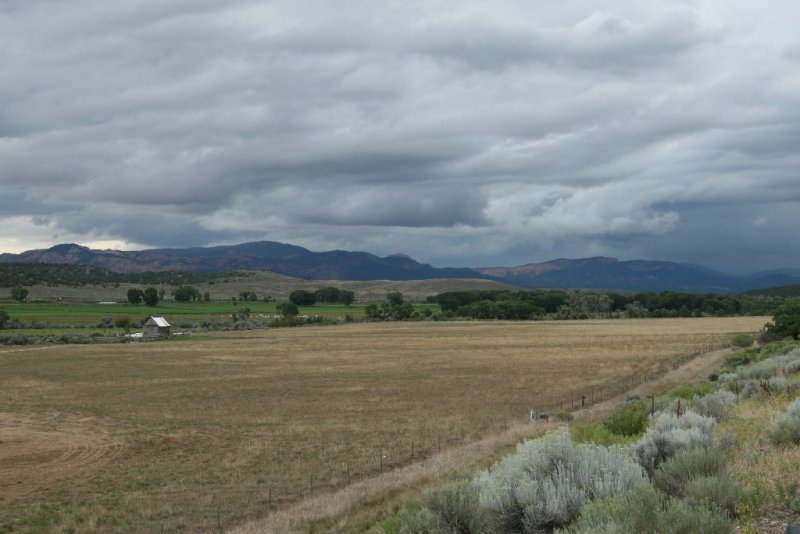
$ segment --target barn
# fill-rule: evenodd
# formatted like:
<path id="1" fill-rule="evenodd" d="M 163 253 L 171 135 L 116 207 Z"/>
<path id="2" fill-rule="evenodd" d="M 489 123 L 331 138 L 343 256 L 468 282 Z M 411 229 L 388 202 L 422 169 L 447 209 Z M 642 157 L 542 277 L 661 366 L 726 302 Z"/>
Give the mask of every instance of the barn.
<path id="1" fill-rule="evenodd" d="M 166 338 L 170 336 L 171 326 L 162 316 L 152 316 L 143 324 L 143 337 L 148 339 L 161 338 Z"/>

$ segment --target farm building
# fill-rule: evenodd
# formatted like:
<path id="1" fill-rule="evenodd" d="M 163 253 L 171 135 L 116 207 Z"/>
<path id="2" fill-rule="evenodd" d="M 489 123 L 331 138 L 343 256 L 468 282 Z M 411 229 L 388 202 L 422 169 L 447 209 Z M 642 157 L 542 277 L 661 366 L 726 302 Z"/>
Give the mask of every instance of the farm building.
<path id="1" fill-rule="evenodd" d="M 143 324 L 143 338 L 164 338 L 169 337 L 171 328 L 170 324 L 161 316 L 152 316 Z"/>

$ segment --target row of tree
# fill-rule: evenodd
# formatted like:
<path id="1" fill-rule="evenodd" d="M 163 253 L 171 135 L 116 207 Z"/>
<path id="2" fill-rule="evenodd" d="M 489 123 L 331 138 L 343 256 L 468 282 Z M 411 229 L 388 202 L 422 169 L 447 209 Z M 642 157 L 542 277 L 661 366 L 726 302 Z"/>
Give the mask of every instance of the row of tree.
<path id="1" fill-rule="evenodd" d="M 577 319 L 610 315 L 632 317 L 684 317 L 701 316 L 768 315 L 784 301 L 771 297 L 747 295 L 727 295 L 682 293 L 671 291 L 656 293 L 639 293 L 627 295 L 611 292 L 544 290 L 511 291 L 494 290 L 490 291 L 459 291 L 442 293 L 428 298 L 428 302 L 439 304 L 443 312 L 451 316 L 468 317 L 479 319 L 532 319 L 550 317 L 564 319 Z"/>
<path id="2" fill-rule="evenodd" d="M 355 298 L 354 292 L 333 287 L 325 287 L 315 291 L 301 290 L 292 291 L 289 296 L 289 302 L 297 306 L 310 306 L 319 303 L 334 303 L 349 306 L 354 302 Z"/>

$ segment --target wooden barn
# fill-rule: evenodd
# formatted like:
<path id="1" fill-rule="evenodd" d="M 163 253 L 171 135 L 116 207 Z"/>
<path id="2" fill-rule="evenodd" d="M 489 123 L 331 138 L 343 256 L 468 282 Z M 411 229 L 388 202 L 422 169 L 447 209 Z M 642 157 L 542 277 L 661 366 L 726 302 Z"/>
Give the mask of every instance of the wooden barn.
<path id="1" fill-rule="evenodd" d="M 143 324 L 143 337 L 148 339 L 159 338 L 165 338 L 169 337 L 171 330 L 171 326 L 162 316 L 152 316 Z"/>

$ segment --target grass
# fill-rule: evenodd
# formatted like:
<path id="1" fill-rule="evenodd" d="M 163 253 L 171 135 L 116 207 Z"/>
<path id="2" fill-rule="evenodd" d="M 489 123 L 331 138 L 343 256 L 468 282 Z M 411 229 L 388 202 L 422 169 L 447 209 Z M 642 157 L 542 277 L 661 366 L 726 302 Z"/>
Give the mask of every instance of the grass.
<path id="1" fill-rule="evenodd" d="M 265 271 L 253 271 L 242 277 L 225 279 L 203 284 L 193 284 L 202 294 L 208 292 L 213 302 L 229 302 L 232 297 L 238 298 L 241 291 L 254 291 L 260 299 L 266 296 L 279 301 L 286 301 L 293 290 L 301 289 L 313 291 L 323 287 L 331 286 L 354 291 L 358 302 L 383 301 L 389 292 L 400 291 L 407 300 L 421 302 L 428 296 L 447 291 L 465 290 L 520 289 L 516 287 L 490 280 L 472 279 L 438 279 L 407 281 L 389 281 L 385 280 L 365 281 L 342 281 L 338 280 L 324 281 L 299 279 Z M 30 301 L 40 300 L 51 301 L 59 297 L 70 302 L 127 301 L 127 291 L 131 288 L 144 288 L 142 284 L 100 284 L 74 287 L 68 286 L 52 286 L 40 285 L 27 287 Z M 11 288 L 0 288 L 0 299 L 10 299 Z M 165 289 L 168 295 L 173 286 L 154 286 L 160 289 Z"/>
<path id="2" fill-rule="evenodd" d="M 205 531 L 226 528 L 264 516 L 269 510 L 289 510 L 294 503 L 384 477 L 389 479 L 422 461 L 478 443 L 489 443 L 469 458 L 473 464 L 494 459 L 494 454 L 515 442 L 532 406 L 552 414 L 591 393 L 600 399 L 622 391 L 636 377 L 667 371 L 689 354 L 726 344 L 730 333 L 758 329 L 764 318 L 710 318 L 529 323 L 387 323 L 218 333 L 178 342 L 124 345 L 54 346 L 0 349 L 0 524 L 21 530 L 100 532 L 105 531 Z M 366 486 L 363 502 L 386 485 Z M 410 469 L 410 479 L 427 475 Z"/>

